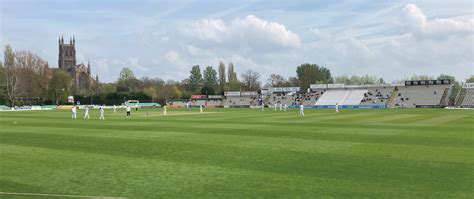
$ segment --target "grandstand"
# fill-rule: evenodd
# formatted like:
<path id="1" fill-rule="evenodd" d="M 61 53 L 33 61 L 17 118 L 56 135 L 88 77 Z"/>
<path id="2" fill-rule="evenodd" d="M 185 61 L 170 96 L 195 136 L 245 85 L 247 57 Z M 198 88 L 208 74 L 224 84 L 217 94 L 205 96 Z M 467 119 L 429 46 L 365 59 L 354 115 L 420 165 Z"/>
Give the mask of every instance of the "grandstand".
<path id="1" fill-rule="evenodd" d="M 224 96 L 216 95 L 193 95 L 189 100 L 168 101 L 175 107 L 185 107 L 187 101 L 192 106 L 198 106 L 215 107 L 219 106 L 230 107 L 252 107 L 261 105 L 259 101 L 261 96 L 265 105 L 272 106 L 276 104 L 286 104 L 290 106 L 297 106 L 301 104 L 308 107 L 325 107 L 337 104 L 344 106 L 358 106 L 378 108 L 389 107 L 401 107 L 405 108 L 426 107 L 443 107 L 447 105 L 447 99 L 450 92 L 451 85 L 449 80 L 417 80 L 413 81 L 407 81 L 403 84 L 356 85 L 334 84 L 313 84 L 308 92 L 301 92 L 299 87 L 278 87 L 261 90 L 261 95 L 257 92 L 226 92 Z M 466 83 L 456 99 L 456 105 L 465 107 L 474 106 L 474 86 Z"/>
<path id="2" fill-rule="evenodd" d="M 370 85 L 356 85 L 334 84 L 319 84 L 311 85 L 311 91 L 321 91 L 322 95 L 316 101 L 315 105 L 320 106 L 333 105 L 337 103 L 341 105 L 381 106 L 394 107 L 408 107 L 408 108 L 432 106 L 442 106 L 446 105 L 446 101 L 451 87 L 450 80 L 419 80 L 415 81 L 408 81 L 403 84 L 392 84 Z"/>
<path id="3" fill-rule="evenodd" d="M 207 107 L 214 107 L 221 106 L 223 101 L 222 100 L 222 95 L 209 95 L 207 99 L 206 106 Z"/>
<path id="4" fill-rule="evenodd" d="M 399 106 L 400 107 L 413 108 L 417 106 L 427 106 L 432 105 L 430 106 L 444 105 L 446 100 L 442 100 L 443 96 L 446 98 L 450 85 L 427 85 L 425 86 L 407 86 L 399 87 L 394 90 L 396 93 L 391 104 L 387 104 L 391 107 L 395 107 Z"/>
<path id="5" fill-rule="evenodd" d="M 300 87 L 275 87 L 270 89 L 271 94 L 270 95 L 267 100 L 266 99 L 268 105 L 281 104 L 292 105 L 296 105 L 297 100 L 299 99 L 301 95 L 299 91 L 300 91 Z"/>
<path id="6" fill-rule="evenodd" d="M 464 83 L 462 86 L 462 87 L 456 98 L 455 103 L 456 106 L 464 108 L 474 108 L 474 83 Z"/>
<path id="7" fill-rule="evenodd" d="M 368 92 L 364 93 L 364 97 L 361 101 L 359 105 L 368 106 L 374 105 L 375 106 L 381 106 L 386 105 L 392 94 L 394 90 L 394 87 L 387 87 L 383 86 L 385 87 L 373 88 L 368 88 Z"/>
<path id="8" fill-rule="evenodd" d="M 296 97 L 299 94 L 293 93 L 272 93 L 269 98 L 268 100 L 268 104 L 282 104 L 293 105 L 295 101 Z"/>
<path id="9" fill-rule="evenodd" d="M 225 98 L 223 103 L 224 107 L 245 107 L 256 106 L 258 103 L 258 93 L 256 92 L 240 92 L 236 91 L 238 92 L 226 92 L 225 94 Z"/>
<path id="10" fill-rule="evenodd" d="M 206 106 L 206 102 L 208 102 L 204 99 L 199 99 L 201 100 L 192 100 L 190 105 L 193 106 L 199 106 L 197 107 L 202 106 Z"/>
<path id="11" fill-rule="evenodd" d="M 168 99 L 167 102 L 167 106 L 177 108 L 182 108 L 186 107 L 186 103 L 188 103 L 188 100 L 182 99 Z"/>
<path id="12" fill-rule="evenodd" d="M 335 90 L 329 90 L 324 93 L 319 100 L 317 100 L 315 105 L 335 105 L 336 103 L 340 105 L 357 105 L 361 102 L 364 97 L 364 94 L 367 93 L 367 90 L 355 89 L 344 89 L 340 90 L 339 89 Z"/>
<path id="13" fill-rule="evenodd" d="M 327 90 L 325 89 L 311 89 L 311 92 L 307 93 L 304 94 L 301 99 L 302 100 L 302 104 L 306 106 L 312 106 L 316 104 L 316 103 L 319 99 L 324 93 Z"/>

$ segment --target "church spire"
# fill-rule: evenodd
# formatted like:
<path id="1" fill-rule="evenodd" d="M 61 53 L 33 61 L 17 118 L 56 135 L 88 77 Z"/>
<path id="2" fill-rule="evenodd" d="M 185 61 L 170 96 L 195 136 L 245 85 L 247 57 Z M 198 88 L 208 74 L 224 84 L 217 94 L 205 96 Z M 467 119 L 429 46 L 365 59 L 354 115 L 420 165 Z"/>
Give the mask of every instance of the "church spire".
<path id="1" fill-rule="evenodd" d="M 73 37 L 72 44 L 75 45 L 75 36 L 73 34 Z"/>
<path id="2" fill-rule="evenodd" d="M 61 37 L 61 43 L 64 44 L 64 39 L 62 34 Z"/>

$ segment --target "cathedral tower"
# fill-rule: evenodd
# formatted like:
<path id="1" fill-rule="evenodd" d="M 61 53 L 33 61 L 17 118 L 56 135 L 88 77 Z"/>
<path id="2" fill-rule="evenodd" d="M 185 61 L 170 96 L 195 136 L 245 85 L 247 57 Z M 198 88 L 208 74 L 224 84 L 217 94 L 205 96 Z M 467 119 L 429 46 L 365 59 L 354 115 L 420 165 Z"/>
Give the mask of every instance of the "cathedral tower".
<path id="1" fill-rule="evenodd" d="M 75 42 L 75 38 L 70 39 L 69 44 L 65 43 L 63 38 L 62 35 L 59 39 L 59 50 L 58 67 L 61 69 L 68 70 L 71 68 L 76 66 L 76 59 Z"/>

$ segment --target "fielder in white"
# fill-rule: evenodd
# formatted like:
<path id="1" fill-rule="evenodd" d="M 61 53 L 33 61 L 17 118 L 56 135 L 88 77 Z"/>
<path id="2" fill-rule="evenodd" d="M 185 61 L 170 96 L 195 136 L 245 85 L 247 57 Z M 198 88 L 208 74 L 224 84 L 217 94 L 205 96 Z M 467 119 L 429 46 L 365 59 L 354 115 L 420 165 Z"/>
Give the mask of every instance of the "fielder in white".
<path id="1" fill-rule="evenodd" d="M 274 105 L 274 109 L 276 112 L 278 104 L 276 102 Z"/>
<path id="2" fill-rule="evenodd" d="M 264 111 L 264 103 L 262 101 L 261 110 L 262 111 Z"/>
<path id="3" fill-rule="evenodd" d="M 335 112 L 338 113 L 339 111 L 338 105 L 339 107 L 338 103 L 336 103 L 335 108 Z"/>
<path id="4" fill-rule="evenodd" d="M 101 120 L 105 120 L 104 113 L 104 109 L 102 106 L 98 109 L 100 109 L 99 112 L 100 110 L 100 115 L 99 119 Z"/>
<path id="5" fill-rule="evenodd" d="M 287 111 L 288 105 L 286 104 L 285 103 L 283 107 L 285 112 Z"/>
<path id="6" fill-rule="evenodd" d="M 126 111 L 126 117 L 130 117 L 131 115 L 131 107 L 128 105 L 127 104 Z"/>
<path id="7" fill-rule="evenodd" d="M 302 103 L 300 106 L 300 113 L 299 113 L 301 117 L 304 117 L 304 107 Z"/>
<path id="8" fill-rule="evenodd" d="M 163 115 L 167 115 L 167 107 L 165 105 L 163 108 Z"/>
<path id="9" fill-rule="evenodd" d="M 72 119 L 76 119 L 77 117 L 77 111 L 76 106 L 73 106 L 71 110 L 72 115 Z"/>
<path id="10" fill-rule="evenodd" d="M 113 105 L 113 112 L 116 113 L 116 105 Z"/>
<path id="11" fill-rule="evenodd" d="M 200 113 L 204 112 L 203 111 L 203 105 L 200 105 Z"/>
<path id="12" fill-rule="evenodd" d="M 283 104 L 281 102 L 279 105 L 279 110 L 282 111 L 283 109 Z"/>
<path id="13" fill-rule="evenodd" d="M 89 119 L 90 118 L 89 115 L 89 108 L 90 107 L 86 106 L 85 107 L 84 119 Z"/>

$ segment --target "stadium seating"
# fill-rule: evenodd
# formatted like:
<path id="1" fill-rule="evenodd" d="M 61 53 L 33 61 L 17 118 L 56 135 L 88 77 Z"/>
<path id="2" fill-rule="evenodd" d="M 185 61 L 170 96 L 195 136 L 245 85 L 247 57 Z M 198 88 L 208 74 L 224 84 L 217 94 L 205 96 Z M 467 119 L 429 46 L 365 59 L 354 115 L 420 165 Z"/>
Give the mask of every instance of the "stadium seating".
<path id="1" fill-rule="evenodd" d="M 368 88 L 368 89 L 367 93 L 364 93 L 364 97 L 361 101 L 359 105 L 368 106 L 381 106 L 386 105 L 389 99 L 393 92 L 394 88 L 395 87 L 380 87 L 378 88 Z"/>
<path id="2" fill-rule="evenodd" d="M 206 100 L 192 100 L 190 103 L 191 106 L 205 106 L 206 104 Z"/>
<path id="3" fill-rule="evenodd" d="M 256 102 L 255 97 L 245 96 L 227 96 L 225 100 L 224 101 L 224 106 L 252 106 L 256 105 Z"/>
<path id="4" fill-rule="evenodd" d="M 211 107 L 220 106 L 222 104 L 222 100 L 220 99 L 209 99 L 206 104 L 206 107 Z"/>
<path id="5" fill-rule="evenodd" d="M 168 105 L 174 107 L 178 108 L 182 107 L 186 107 L 186 101 L 178 100 L 180 101 L 176 100 L 177 101 L 173 100 L 169 100 L 171 101 L 168 101 Z"/>
<path id="6" fill-rule="evenodd" d="M 398 87 L 398 93 L 391 105 L 396 107 L 399 106 L 403 107 L 412 108 L 416 107 L 416 105 L 440 105 L 442 97 L 446 90 L 451 85 L 431 85 L 429 86 L 404 86 Z"/>
<path id="7" fill-rule="evenodd" d="M 298 94 L 294 93 L 272 93 L 269 98 L 267 102 L 272 105 L 275 104 L 282 104 L 293 105 Z"/>
<path id="8" fill-rule="evenodd" d="M 328 90 L 321 96 L 319 100 L 316 101 L 316 105 L 334 105 L 337 103 L 340 105 L 356 105 L 360 104 L 360 103 L 364 97 L 364 94 L 368 92 L 367 88 L 366 90 L 358 89 L 338 89 L 336 90 Z"/>
<path id="9" fill-rule="evenodd" d="M 312 106 L 316 104 L 316 103 L 319 99 L 324 93 L 326 89 L 316 89 L 318 90 L 313 90 L 309 93 L 306 93 L 303 97 L 303 105 L 308 106 Z"/>
<path id="10" fill-rule="evenodd" d="M 460 100 L 459 101 L 457 105 L 463 107 L 473 107 L 474 105 L 474 88 L 463 88 L 461 91 L 462 95 Z"/>

